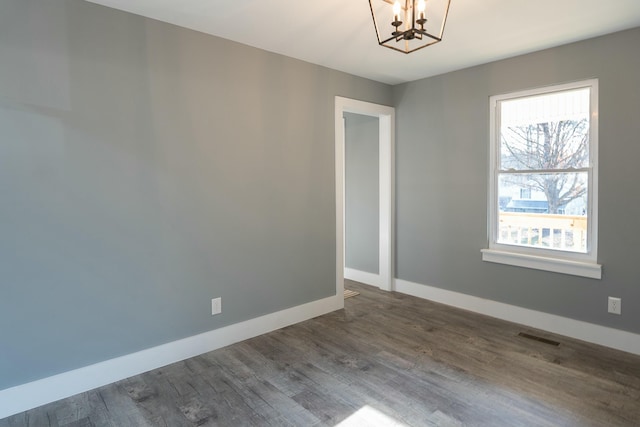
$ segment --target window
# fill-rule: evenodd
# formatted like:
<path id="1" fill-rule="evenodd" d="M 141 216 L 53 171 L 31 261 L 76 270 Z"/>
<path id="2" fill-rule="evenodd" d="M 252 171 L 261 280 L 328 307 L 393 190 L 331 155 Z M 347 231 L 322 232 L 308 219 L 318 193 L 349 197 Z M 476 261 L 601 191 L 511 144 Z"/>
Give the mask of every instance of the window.
<path id="1" fill-rule="evenodd" d="M 490 97 L 490 136 L 489 249 L 483 249 L 483 260 L 601 279 L 601 266 L 597 264 L 597 79 Z"/>

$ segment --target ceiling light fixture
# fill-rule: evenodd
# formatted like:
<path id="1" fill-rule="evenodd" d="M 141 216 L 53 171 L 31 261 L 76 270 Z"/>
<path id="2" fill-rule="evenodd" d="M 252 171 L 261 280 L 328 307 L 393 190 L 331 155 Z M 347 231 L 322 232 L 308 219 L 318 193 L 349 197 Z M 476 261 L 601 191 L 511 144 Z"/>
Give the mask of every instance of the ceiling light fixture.
<path id="1" fill-rule="evenodd" d="M 449 9 L 450 0 L 369 0 L 373 20 L 379 44 L 394 50 L 408 54 L 441 41 Z"/>

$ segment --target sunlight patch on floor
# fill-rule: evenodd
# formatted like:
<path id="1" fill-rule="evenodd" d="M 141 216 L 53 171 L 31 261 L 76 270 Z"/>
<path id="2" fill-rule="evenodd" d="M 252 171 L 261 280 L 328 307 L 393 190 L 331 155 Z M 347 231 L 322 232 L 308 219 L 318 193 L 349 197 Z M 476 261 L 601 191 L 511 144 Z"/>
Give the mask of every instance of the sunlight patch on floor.
<path id="1" fill-rule="evenodd" d="M 365 405 L 353 414 L 335 426 L 336 427 L 360 427 L 364 426 L 373 427 L 385 427 L 389 426 L 396 427 L 408 427 L 407 425 L 400 422 L 369 406 Z"/>
<path id="2" fill-rule="evenodd" d="M 344 298 L 347 299 L 347 298 L 359 295 L 359 292 L 351 290 L 344 289 Z"/>

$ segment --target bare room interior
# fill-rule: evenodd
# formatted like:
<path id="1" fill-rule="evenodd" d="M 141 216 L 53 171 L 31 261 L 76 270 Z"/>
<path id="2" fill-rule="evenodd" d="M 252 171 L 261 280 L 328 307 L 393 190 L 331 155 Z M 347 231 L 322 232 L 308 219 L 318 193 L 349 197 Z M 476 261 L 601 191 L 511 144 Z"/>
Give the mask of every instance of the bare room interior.
<path id="1" fill-rule="evenodd" d="M 636 426 L 640 424 L 640 283 L 635 267 L 639 261 L 640 167 L 640 1 L 579 0 L 520 2 L 509 0 L 364 0 L 311 2 L 288 0 L 0 0 L 0 426 Z"/>

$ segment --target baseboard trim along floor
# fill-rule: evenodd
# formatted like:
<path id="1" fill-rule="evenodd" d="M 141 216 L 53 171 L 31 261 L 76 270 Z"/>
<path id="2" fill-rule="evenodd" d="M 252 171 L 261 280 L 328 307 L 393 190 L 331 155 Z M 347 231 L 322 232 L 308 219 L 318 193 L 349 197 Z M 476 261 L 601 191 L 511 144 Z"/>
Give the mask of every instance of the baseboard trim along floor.
<path id="1" fill-rule="evenodd" d="M 0 419 L 83 392 L 214 350 L 340 309 L 344 306 L 344 296 L 340 294 L 221 328 L 102 362 L 3 390 L 0 390 Z"/>
<path id="2" fill-rule="evenodd" d="M 395 279 L 395 291 L 402 293 L 467 310 L 481 314 L 562 335 L 634 354 L 640 355 L 640 335 L 616 329 L 524 308 L 443 289 L 402 280 Z"/>
<path id="3" fill-rule="evenodd" d="M 344 278 L 380 288 L 382 283 L 381 275 L 372 273 L 345 267 L 344 272 Z"/>
<path id="4" fill-rule="evenodd" d="M 637 400 L 640 389 L 640 356 L 397 292 L 388 292 L 349 279 L 344 286 L 361 294 L 345 301 L 345 308 L 267 333 L 188 359 L 1 419 L 0 427 L 61 425 L 148 426 L 184 426 L 207 425 L 236 426 L 258 425 L 327 426 L 517 425 L 538 426 L 575 425 L 636 426 L 640 411 Z"/>
<path id="5" fill-rule="evenodd" d="M 0 419 L 58 400 L 192 357 L 334 311 L 343 307 L 345 298 L 342 294 L 316 301 L 155 347 L 0 391 Z M 640 356 L 640 335 L 607 327 L 536 311 L 439 288 L 396 279 L 395 290 L 402 293 L 558 334 L 635 354 Z"/>

